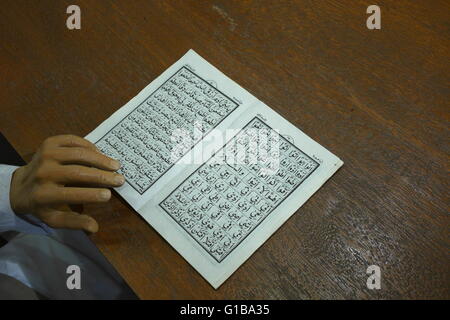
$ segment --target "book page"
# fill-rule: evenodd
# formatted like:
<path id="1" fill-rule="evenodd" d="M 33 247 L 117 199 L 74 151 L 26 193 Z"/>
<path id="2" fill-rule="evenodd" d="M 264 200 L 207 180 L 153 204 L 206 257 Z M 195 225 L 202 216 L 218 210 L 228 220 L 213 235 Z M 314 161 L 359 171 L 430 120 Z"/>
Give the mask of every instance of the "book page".
<path id="1" fill-rule="evenodd" d="M 343 163 L 335 156 L 292 125 L 262 102 L 258 101 L 242 115 L 231 124 L 226 130 L 232 133 L 228 135 L 224 131 L 222 143 L 216 138 L 216 144 L 204 149 L 205 158 L 203 163 L 186 165 L 182 173 L 163 187 L 139 212 L 213 287 L 217 288 L 259 247 L 310 197 L 320 188 Z"/>
<path id="2" fill-rule="evenodd" d="M 164 185 L 170 179 L 176 176 L 179 168 L 173 165 L 185 156 L 191 157 L 190 151 L 200 142 L 207 143 L 207 139 L 202 139 L 213 129 L 226 127 L 257 99 L 239 86 L 207 62 L 191 49 L 185 55 L 145 88 L 86 137 L 92 142 L 105 154 L 120 161 L 122 166 L 118 172 L 124 175 L 126 180 L 125 185 L 115 189 L 136 211 L 158 191 L 160 185 Z M 183 136 L 176 133 L 188 133 Z M 181 138 L 183 143 L 178 143 Z M 174 149 L 175 144 L 179 149 Z"/>

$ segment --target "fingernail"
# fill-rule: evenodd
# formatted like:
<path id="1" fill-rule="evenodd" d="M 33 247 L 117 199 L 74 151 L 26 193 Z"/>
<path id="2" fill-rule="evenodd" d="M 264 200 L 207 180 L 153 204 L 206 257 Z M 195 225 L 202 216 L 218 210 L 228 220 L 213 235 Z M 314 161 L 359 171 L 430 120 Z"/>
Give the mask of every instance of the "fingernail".
<path id="1" fill-rule="evenodd" d="M 96 221 L 91 217 L 86 215 L 82 215 L 82 216 L 85 220 L 84 228 L 87 232 L 92 233 L 98 232 L 97 231 L 98 229 L 98 225 Z"/>
<path id="2" fill-rule="evenodd" d="M 120 162 L 116 160 L 111 160 L 111 166 L 114 170 L 118 170 L 120 167 Z"/>
<path id="3" fill-rule="evenodd" d="M 87 228 L 90 233 L 96 233 L 98 230 L 96 223 L 92 222 L 89 223 Z"/>
<path id="4" fill-rule="evenodd" d="M 114 182 L 119 185 L 122 185 L 125 181 L 125 180 L 124 176 L 123 176 L 119 174 L 117 174 L 114 178 Z"/>
<path id="5" fill-rule="evenodd" d="M 103 200 L 109 200 L 110 196 L 111 196 L 111 192 L 108 190 L 102 190 L 99 194 L 100 199 Z"/>

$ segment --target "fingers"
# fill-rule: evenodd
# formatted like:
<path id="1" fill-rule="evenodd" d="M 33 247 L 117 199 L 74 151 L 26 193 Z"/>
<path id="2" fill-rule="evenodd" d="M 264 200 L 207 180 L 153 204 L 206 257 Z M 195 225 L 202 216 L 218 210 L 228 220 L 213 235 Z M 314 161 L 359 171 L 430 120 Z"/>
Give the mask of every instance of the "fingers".
<path id="1" fill-rule="evenodd" d="M 105 170 L 115 171 L 120 168 L 120 164 L 118 161 L 111 158 L 97 151 L 93 151 L 92 149 L 76 147 L 71 148 L 65 147 L 55 149 L 54 154 L 54 158 L 58 161 L 63 164 L 77 164 L 96 167 L 97 168 Z"/>
<path id="2" fill-rule="evenodd" d="M 49 206 L 67 204 L 99 203 L 108 201 L 111 197 L 111 192 L 109 189 L 99 188 L 89 188 L 61 187 L 50 185 L 43 186 L 35 191 L 32 197 L 36 205 L 41 206 Z"/>
<path id="3" fill-rule="evenodd" d="M 111 187 L 121 186 L 125 181 L 123 176 L 114 172 L 120 168 L 119 162 L 101 153 L 94 144 L 87 140 L 73 135 L 60 135 L 46 139 L 32 161 L 33 165 L 29 167 L 30 183 L 26 195 L 27 211 L 37 215 L 51 227 L 59 228 L 82 229 L 95 233 L 98 229 L 98 223 L 91 217 L 84 215 L 80 215 L 70 210 L 65 210 L 62 206 L 71 205 L 107 202 L 111 197 L 111 190 L 102 187 L 91 188 L 92 185 Z M 73 184 L 87 185 L 87 188 L 69 187 L 63 186 Z"/>
<path id="4" fill-rule="evenodd" d="M 44 143 L 50 146 L 59 147 L 82 147 L 90 149 L 98 152 L 98 150 L 96 146 L 91 142 L 83 138 L 73 135 L 61 135 L 57 136 L 54 136 L 47 139 Z"/>
<path id="5" fill-rule="evenodd" d="M 51 210 L 46 210 L 39 213 L 41 220 L 51 227 L 56 228 L 79 229 L 92 233 L 98 232 L 98 223 L 92 217 L 85 215 L 79 214 L 75 212 L 71 211 L 65 211 L 53 210 L 49 209 Z"/>
<path id="6" fill-rule="evenodd" d="M 125 182 L 125 178 L 120 174 L 108 171 L 87 167 L 76 165 L 68 165 L 64 166 L 60 166 L 56 168 L 50 173 L 53 181 L 58 182 L 62 184 L 79 184 L 94 185 L 112 187 L 116 187 L 121 186 Z"/>

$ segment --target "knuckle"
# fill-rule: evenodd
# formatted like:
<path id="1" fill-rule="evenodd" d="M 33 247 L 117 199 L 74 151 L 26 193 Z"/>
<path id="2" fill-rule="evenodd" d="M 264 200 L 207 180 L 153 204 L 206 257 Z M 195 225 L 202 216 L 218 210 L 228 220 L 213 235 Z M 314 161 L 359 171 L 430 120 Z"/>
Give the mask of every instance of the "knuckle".
<path id="1" fill-rule="evenodd" d="M 42 182 L 48 179 L 48 173 L 47 166 L 43 165 L 40 165 L 36 170 L 35 174 L 35 178 L 37 182 Z"/>
<path id="2" fill-rule="evenodd" d="M 65 168 L 64 174 L 65 178 L 69 181 L 77 181 L 81 180 L 82 182 L 86 180 L 87 179 L 86 175 L 83 174 L 83 168 L 82 168 L 78 166 L 76 166 L 69 168 Z"/>
<path id="3" fill-rule="evenodd" d="M 55 145 L 55 142 L 62 136 L 58 135 L 56 136 L 47 137 L 46 140 L 45 138 L 41 145 L 41 149 L 44 148 L 50 148 Z"/>
<path id="4" fill-rule="evenodd" d="M 66 135 L 65 138 L 69 144 L 73 144 L 76 140 L 76 136 L 72 135 Z"/>
<path id="5" fill-rule="evenodd" d="M 79 144 L 80 139 L 84 139 L 75 135 L 69 134 L 70 135 L 65 135 L 65 139 L 69 145 L 75 146 Z"/>
<path id="6" fill-rule="evenodd" d="M 70 172 L 73 177 L 78 177 L 82 176 L 82 171 L 83 171 L 82 167 L 76 166 L 75 166 L 71 169 L 69 170 L 72 172 Z"/>
<path id="7" fill-rule="evenodd" d="M 82 148 L 78 148 L 74 150 L 74 157 L 78 159 L 84 159 L 88 157 L 86 151 Z"/>
<path id="8" fill-rule="evenodd" d="M 42 148 L 40 152 L 40 158 L 45 161 L 45 160 L 49 160 L 54 158 L 55 155 L 54 152 L 53 148 L 49 147 L 50 146 L 46 146 Z"/>
<path id="9" fill-rule="evenodd" d="M 105 184 L 111 183 L 110 182 L 111 180 L 109 176 L 107 175 L 109 174 L 101 173 L 98 175 L 100 183 Z"/>
<path id="10" fill-rule="evenodd" d="M 66 202 L 68 201 L 70 197 L 68 196 L 70 196 L 69 192 L 67 188 L 61 188 L 60 191 L 60 199 L 62 202 Z"/>

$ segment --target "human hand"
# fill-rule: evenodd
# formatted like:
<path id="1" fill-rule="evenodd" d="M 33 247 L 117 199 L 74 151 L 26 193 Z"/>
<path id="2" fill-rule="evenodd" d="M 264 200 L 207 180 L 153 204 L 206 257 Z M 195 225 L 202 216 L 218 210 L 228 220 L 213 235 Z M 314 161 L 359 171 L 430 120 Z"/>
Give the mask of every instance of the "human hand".
<path id="1" fill-rule="evenodd" d="M 120 168 L 119 162 L 108 157 L 100 152 L 94 144 L 82 138 L 71 135 L 62 135 L 47 138 L 33 157 L 30 163 L 17 169 L 13 174 L 10 191 L 10 201 L 13 211 L 17 214 L 33 214 L 51 227 L 58 228 L 81 229 L 91 232 L 98 232 L 98 224 L 92 217 L 71 211 L 68 205 L 73 204 L 95 203 L 109 201 L 112 192 L 107 187 L 116 187 L 122 185 L 125 181 L 123 176 L 114 172 Z"/>

